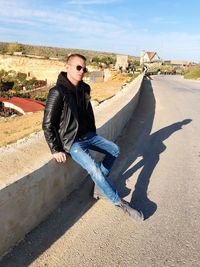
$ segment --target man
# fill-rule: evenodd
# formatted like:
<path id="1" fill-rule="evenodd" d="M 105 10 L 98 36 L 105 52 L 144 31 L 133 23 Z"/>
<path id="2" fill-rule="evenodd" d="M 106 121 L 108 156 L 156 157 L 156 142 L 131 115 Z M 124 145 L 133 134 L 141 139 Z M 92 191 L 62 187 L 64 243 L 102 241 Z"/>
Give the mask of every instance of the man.
<path id="1" fill-rule="evenodd" d="M 59 163 L 65 162 L 68 154 L 80 165 L 87 171 L 96 185 L 105 196 L 115 205 L 121 208 L 129 215 L 137 220 L 143 220 L 143 214 L 131 208 L 126 201 L 121 199 L 116 191 L 112 187 L 107 178 L 115 159 L 116 159 L 119 154 L 119 149 L 117 145 L 96 134 L 96 129 L 93 111 L 90 101 L 90 87 L 82 79 L 87 71 L 86 66 L 86 59 L 83 55 L 77 54 L 71 54 L 67 60 L 67 72 L 62 72 L 59 74 L 56 86 L 50 89 L 44 113 L 43 124 L 44 135 L 55 160 Z M 89 150 L 93 150 L 105 154 L 104 160 L 99 164 L 92 156 Z"/>

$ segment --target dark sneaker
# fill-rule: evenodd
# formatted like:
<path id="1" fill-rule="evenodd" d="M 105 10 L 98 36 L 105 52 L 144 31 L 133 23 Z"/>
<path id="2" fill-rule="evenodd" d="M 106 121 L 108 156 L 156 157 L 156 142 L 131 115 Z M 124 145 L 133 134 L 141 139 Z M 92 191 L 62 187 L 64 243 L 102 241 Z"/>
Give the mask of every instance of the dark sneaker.
<path id="1" fill-rule="evenodd" d="M 124 213 L 128 215 L 132 218 L 137 221 L 144 221 L 144 216 L 142 212 L 140 210 L 140 212 L 135 209 L 132 208 L 127 201 L 123 200 L 122 201 L 121 205 L 118 206 L 122 209 Z"/>

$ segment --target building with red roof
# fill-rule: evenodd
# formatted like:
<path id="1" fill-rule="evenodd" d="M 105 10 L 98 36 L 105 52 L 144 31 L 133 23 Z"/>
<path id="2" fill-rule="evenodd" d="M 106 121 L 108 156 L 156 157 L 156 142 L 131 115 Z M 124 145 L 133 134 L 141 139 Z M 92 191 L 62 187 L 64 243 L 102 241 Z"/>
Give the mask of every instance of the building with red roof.
<path id="1" fill-rule="evenodd" d="M 161 61 L 161 60 L 157 53 L 153 51 L 147 51 L 149 52 L 144 51 L 141 53 L 140 62 L 141 65 L 147 63 L 147 64 L 150 63 L 160 63 Z"/>
<path id="2" fill-rule="evenodd" d="M 31 99 L 17 97 L 7 98 L 1 98 L 0 96 L 0 102 L 4 105 L 0 105 L 3 106 L 5 108 L 11 109 L 15 111 L 20 114 L 24 114 L 28 112 L 34 112 L 42 110 L 44 110 L 45 104 L 44 102 L 39 101 Z"/>

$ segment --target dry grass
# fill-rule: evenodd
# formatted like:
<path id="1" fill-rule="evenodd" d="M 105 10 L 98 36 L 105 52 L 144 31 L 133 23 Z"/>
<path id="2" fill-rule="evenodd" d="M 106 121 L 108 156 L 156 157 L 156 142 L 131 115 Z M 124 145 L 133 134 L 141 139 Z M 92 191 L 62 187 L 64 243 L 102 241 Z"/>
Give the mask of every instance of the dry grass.
<path id="1" fill-rule="evenodd" d="M 102 83 L 103 82 L 98 82 L 93 84 L 91 88 L 91 96 L 93 100 L 97 100 L 98 102 L 102 102 L 102 101 L 111 97 L 115 95 L 121 88 L 128 79 L 128 77 L 124 75 L 120 74 L 114 74 L 114 75 L 112 78 L 112 79 Z"/>
<path id="2" fill-rule="evenodd" d="M 34 132 L 40 131 L 41 129 L 41 123 L 43 115 L 43 111 L 39 111 L 39 112 L 32 113 L 21 116 L 19 116 L 8 118 L 1 118 L 0 123 L 0 147 L 4 146 L 8 144 L 16 142 L 16 141 L 25 137 L 29 135 Z"/>
<path id="3" fill-rule="evenodd" d="M 6 118 L 0 118 L 0 147 L 1 147 L 14 142 L 27 136 L 34 132 L 37 132 L 41 130 L 41 124 L 43 116 L 43 111 L 32 113 L 21 116 Z M 119 74 L 115 74 L 112 79 L 106 82 L 101 82 L 93 84 L 91 94 L 92 99 L 100 102 L 104 100 L 109 98 L 114 95 L 120 90 L 122 85 L 127 81 L 127 77 L 123 75 Z"/>

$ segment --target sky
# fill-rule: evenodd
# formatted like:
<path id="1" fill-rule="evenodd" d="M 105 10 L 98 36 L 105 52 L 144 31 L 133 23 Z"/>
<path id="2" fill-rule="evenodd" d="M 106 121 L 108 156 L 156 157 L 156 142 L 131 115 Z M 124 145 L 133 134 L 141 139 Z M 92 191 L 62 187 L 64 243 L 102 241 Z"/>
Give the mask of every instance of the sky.
<path id="1" fill-rule="evenodd" d="M 74 48 L 101 51 L 134 56 L 140 56 L 142 51 L 155 51 L 164 60 L 187 60 L 196 62 L 200 62 L 200 0 L 134 0 L 37 0 L 33 1 L 27 0 L 0 0 L 0 41 L 5 42 L 16 42 L 27 44 L 67 48 Z"/>

